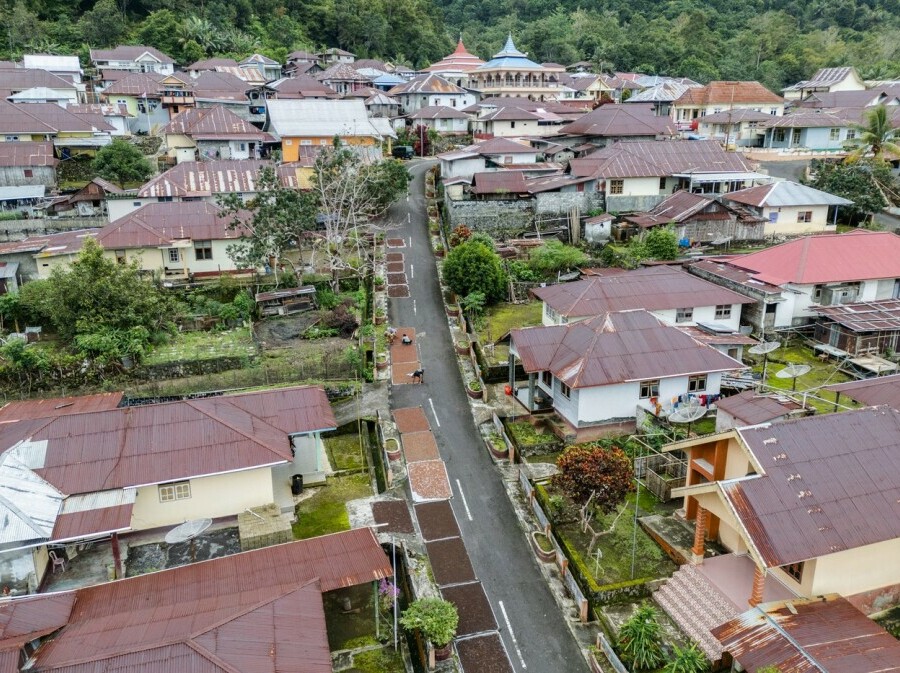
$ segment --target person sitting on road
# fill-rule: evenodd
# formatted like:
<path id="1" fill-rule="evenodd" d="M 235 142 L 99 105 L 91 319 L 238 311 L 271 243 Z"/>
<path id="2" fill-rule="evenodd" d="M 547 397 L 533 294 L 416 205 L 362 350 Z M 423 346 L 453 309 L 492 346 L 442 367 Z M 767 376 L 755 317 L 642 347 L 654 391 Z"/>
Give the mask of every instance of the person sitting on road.
<path id="1" fill-rule="evenodd" d="M 404 333 L 401 340 L 403 345 L 409 345 L 413 342 L 412 341 L 408 334 Z"/>
<path id="2" fill-rule="evenodd" d="M 387 339 L 389 343 L 393 343 L 397 332 L 396 328 L 388 326 L 385 332 Z"/>

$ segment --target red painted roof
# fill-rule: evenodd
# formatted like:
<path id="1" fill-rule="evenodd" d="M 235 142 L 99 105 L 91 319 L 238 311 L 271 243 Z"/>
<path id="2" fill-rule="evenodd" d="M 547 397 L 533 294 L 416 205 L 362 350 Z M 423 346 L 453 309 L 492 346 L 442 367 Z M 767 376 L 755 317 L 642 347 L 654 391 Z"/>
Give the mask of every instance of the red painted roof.
<path id="1" fill-rule="evenodd" d="M 360 529 L 261 549 L 58 595 L 47 595 L 29 599 L 37 605 L 74 598 L 75 606 L 69 613 L 61 604 L 47 621 L 63 630 L 36 652 L 34 671 L 64 670 L 68 673 L 95 673 L 99 670 L 144 673 L 171 671 L 199 673 L 273 673 L 296 669 L 301 661 L 303 673 L 323 673 L 332 671 L 321 593 L 385 578 L 393 572 L 387 558 L 370 529 Z M 15 600 L 0 606 L 0 623 L 21 602 Z"/>
<path id="2" fill-rule="evenodd" d="M 114 393 L 104 393 L 75 397 L 55 398 L 15 401 L 9 402 L 0 409 L 0 422 L 7 422 L 27 419 L 44 418 L 118 408 L 123 396 L 122 391 Z"/>
<path id="3" fill-rule="evenodd" d="M 52 594 L 19 598 L 0 603 L 0 650 L 12 647 L 17 648 L 35 638 L 51 633 L 65 625 L 75 602 L 75 593 Z M 19 671 L 17 659 L 15 668 L 10 669 L 0 666 L 0 671 L 11 670 L 15 672 Z"/>
<path id="4" fill-rule="evenodd" d="M 900 277 L 900 236 L 889 232 L 870 232 L 863 229 L 843 234 L 831 234 L 811 236 L 793 240 L 764 250 L 728 260 L 730 265 L 753 272 L 757 280 L 775 285 L 790 283 L 801 284 L 814 284 Z"/>
<path id="5" fill-rule="evenodd" d="M 106 249 L 115 249 L 157 247 L 166 247 L 179 240 L 227 240 L 240 238 L 241 231 L 228 228 L 232 218 L 223 216 L 218 205 L 206 201 L 174 201 L 151 203 L 116 220 L 105 226 L 97 237 L 97 241 Z"/>
<path id="6" fill-rule="evenodd" d="M 62 513 L 57 516 L 51 538 L 55 541 L 82 539 L 90 536 L 128 530 L 131 528 L 131 520 L 133 508 L 133 503 L 122 505 L 69 513 Z"/>
<path id="7" fill-rule="evenodd" d="M 456 71 L 470 71 L 476 69 L 485 62 L 469 52 L 465 47 L 461 37 L 454 52 L 424 69 L 427 71 L 433 72 Z"/>
<path id="8" fill-rule="evenodd" d="M 163 134 L 170 135 L 182 134 L 197 140 L 263 140 L 263 132 L 228 109 L 220 105 L 215 105 L 210 108 L 191 108 L 182 112 L 172 119 L 163 130 Z"/>

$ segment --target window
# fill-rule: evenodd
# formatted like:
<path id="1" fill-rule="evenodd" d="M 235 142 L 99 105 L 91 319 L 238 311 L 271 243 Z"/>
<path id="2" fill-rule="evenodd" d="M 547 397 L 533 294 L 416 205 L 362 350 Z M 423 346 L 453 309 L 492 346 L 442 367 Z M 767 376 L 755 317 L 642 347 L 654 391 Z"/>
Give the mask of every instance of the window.
<path id="1" fill-rule="evenodd" d="M 552 389 L 552 374 L 549 370 L 541 371 L 541 380 L 544 384 Z"/>
<path id="2" fill-rule="evenodd" d="M 126 250 L 115 250 L 115 258 L 117 263 L 122 264 L 126 263 Z"/>
<path id="3" fill-rule="evenodd" d="M 727 319 L 731 317 L 732 309 L 732 305 L 715 305 L 715 318 L 720 319 Z"/>
<path id="4" fill-rule="evenodd" d="M 850 128 L 848 128 L 846 134 L 846 139 L 848 140 L 852 140 L 856 138 L 857 133 L 856 129 Z"/>
<path id="5" fill-rule="evenodd" d="M 785 572 L 793 579 L 799 583 L 802 583 L 802 578 L 804 566 L 804 562 L 790 564 L 782 567 Z"/>
<path id="6" fill-rule="evenodd" d="M 797 222 L 800 223 L 807 223 L 811 222 L 812 218 L 812 211 L 798 211 Z"/>
<path id="7" fill-rule="evenodd" d="M 293 145 L 293 140 L 289 138 L 285 139 L 284 138 L 284 143 L 286 146 L 290 146 Z"/>
<path id="8" fill-rule="evenodd" d="M 666 177 L 661 177 L 659 181 L 659 188 L 662 192 L 666 189 Z"/>
<path id="9" fill-rule="evenodd" d="M 821 299 L 824 286 L 820 284 L 814 286 L 813 295 L 813 299 L 817 300 Z"/>
<path id="10" fill-rule="evenodd" d="M 777 116 L 778 114 L 778 109 L 776 108 L 770 108 L 769 113 L 769 114 L 773 116 Z"/>
<path id="11" fill-rule="evenodd" d="M 659 380 L 648 380 L 640 383 L 640 399 L 646 399 L 652 397 L 658 397 L 659 393 Z"/>
<path id="12" fill-rule="evenodd" d="M 240 143 L 239 146 L 239 151 L 244 152 L 242 151 L 246 151 L 246 144 L 244 143 Z"/>
<path id="13" fill-rule="evenodd" d="M 833 141 L 839 140 L 840 136 L 840 129 L 838 128 L 832 128 L 830 129 L 829 138 L 832 142 Z"/>
<path id="14" fill-rule="evenodd" d="M 560 394 L 567 399 L 571 398 L 570 397 L 571 391 L 570 387 L 560 381 Z"/>
<path id="15" fill-rule="evenodd" d="M 138 201 L 134 201 L 133 204 L 134 207 L 140 207 L 142 206 L 142 202 Z"/>
<path id="16" fill-rule="evenodd" d="M 179 249 L 175 248 L 169 248 L 168 251 L 168 256 L 169 262 L 176 263 L 180 261 Z"/>
<path id="17" fill-rule="evenodd" d="M 510 124 L 510 128 L 515 128 L 516 124 L 516 122 L 515 121 L 511 121 Z"/>
<path id="18" fill-rule="evenodd" d="M 32 178 L 33 176 L 33 170 L 31 169 L 24 169 L 23 173 L 25 178 Z"/>
<path id="19" fill-rule="evenodd" d="M 210 260 L 213 258 L 212 253 L 212 246 L 210 240 L 206 240 L 204 241 L 194 241 L 194 247 L 197 260 Z"/>
<path id="20" fill-rule="evenodd" d="M 160 503 L 171 502 L 179 500 L 188 499 L 191 497 L 190 483 L 188 481 L 159 485 L 158 490 Z"/>
<path id="21" fill-rule="evenodd" d="M 773 137 L 774 141 L 779 142 L 783 142 L 785 139 L 785 129 L 781 128 L 776 128 L 773 132 Z"/>
<path id="22" fill-rule="evenodd" d="M 688 392 L 701 392 L 706 390 L 707 384 L 707 376 L 705 375 L 690 376 L 688 382 Z"/>
<path id="23" fill-rule="evenodd" d="M 680 308 L 676 310 L 676 323 L 681 323 L 688 322 L 692 321 L 693 317 L 693 308 Z"/>
<path id="24" fill-rule="evenodd" d="M 624 180 L 620 179 L 611 179 L 609 185 L 609 194 L 623 194 L 624 188 Z"/>

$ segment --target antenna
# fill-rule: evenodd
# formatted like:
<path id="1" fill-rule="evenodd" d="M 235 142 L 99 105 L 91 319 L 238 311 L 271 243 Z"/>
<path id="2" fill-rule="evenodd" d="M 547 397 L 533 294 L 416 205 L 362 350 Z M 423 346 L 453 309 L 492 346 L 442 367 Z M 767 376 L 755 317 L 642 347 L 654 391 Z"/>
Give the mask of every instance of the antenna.
<path id="1" fill-rule="evenodd" d="M 748 349 L 748 352 L 757 355 L 762 354 L 764 357 L 762 377 L 762 385 L 765 385 L 767 370 L 767 359 L 768 353 L 772 352 L 780 347 L 781 343 L 778 341 L 764 341 Z"/>
<path id="2" fill-rule="evenodd" d="M 164 539 L 166 543 L 172 545 L 186 541 L 190 543 L 190 557 L 192 563 L 196 561 L 196 552 L 194 539 L 200 535 L 211 526 L 212 520 L 208 518 L 203 519 L 189 520 L 171 530 L 166 534 Z"/>
<path id="3" fill-rule="evenodd" d="M 811 365 L 801 364 L 790 364 L 775 373 L 777 378 L 788 379 L 788 378 L 792 379 L 792 391 L 796 391 L 796 382 L 797 378 L 808 373 L 811 369 Z"/>
<path id="4" fill-rule="evenodd" d="M 706 407 L 694 404 L 690 404 L 686 406 L 680 407 L 668 415 L 667 420 L 672 423 L 679 424 L 687 424 L 687 432 L 690 436 L 691 426 L 693 422 L 703 417 L 707 412 Z"/>

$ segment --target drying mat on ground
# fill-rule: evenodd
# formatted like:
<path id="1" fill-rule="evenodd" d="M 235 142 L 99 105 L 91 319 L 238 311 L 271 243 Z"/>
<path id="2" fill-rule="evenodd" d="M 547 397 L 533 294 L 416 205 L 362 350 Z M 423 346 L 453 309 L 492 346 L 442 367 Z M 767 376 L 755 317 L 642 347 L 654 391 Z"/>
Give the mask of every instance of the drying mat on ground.
<path id="1" fill-rule="evenodd" d="M 432 568 L 435 580 L 439 587 L 456 584 L 472 582 L 477 580 L 466 550 L 464 543 L 461 538 L 453 538 L 449 539 L 426 543 L 426 547 Z"/>
<path id="2" fill-rule="evenodd" d="M 416 362 L 402 363 L 393 363 L 391 371 L 392 375 L 392 384 L 396 385 L 407 384 L 412 384 L 413 382 L 411 375 L 413 371 L 419 368 L 419 364 L 417 360 Z"/>
<path id="3" fill-rule="evenodd" d="M 401 272 L 399 273 L 387 273 L 387 282 L 389 286 L 407 285 L 407 278 L 405 272 Z"/>
<path id="4" fill-rule="evenodd" d="M 449 601 L 457 606 L 459 617 L 457 636 L 463 636 L 497 630 L 497 624 L 483 587 L 479 581 L 474 583 L 445 588 L 441 590 L 444 599 Z"/>
<path id="5" fill-rule="evenodd" d="M 430 430 L 430 426 L 424 411 L 421 407 L 409 407 L 394 410 L 393 415 L 397 428 L 400 433 L 419 432 Z"/>
<path id="6" fill-rule="evenodd" d="M 405 500 L 390 500 L 388 501 L 379 501 L 372 503 L 373 516 L 376 524 L 386 524 L 379 528 L 379 532 L 399 533 L 410 534 L 414 533 L 414 529 L 409 511 L 408 506 Z"/>
<path id="7" fill-rule="evenodd" d="M 405 240 L 401 238 L 391 238 L 386 240 L 387 247 L 392 248 L 401 248 L 405 247 Z"/>
<path id="8" fill-rule="evenodd" d="M 389 286 L 387 291 L 390 298 L 409 298 L 410 296 L 409 289 L 407 285 L 397 285 L 393 286 Z"/>
<path id="9" fill-rule="evenodd" d="M 443 461 L 439 460 L 423 461 L 409 464 L 407 468 L 410 487 L 414 502 L 422 502 L 449 499 L 452 495 L 448 475 Z"/>
<path id="10" fill-rule="evenodd" d="M 386 264 L 386 269 L 388 273 L 405 273 L 405 267 L 402 260 L 395 262 L 390 262 Z"/>
<path id="11" fill-rule="evenodd" d="M 397 343 L 397 339 L 391 348 L 391 360 L 393 364 L 408 363 L 419 363 L 418 352 L 414 344 L 405 345 L 401 343 Z"/>
<path id="12" fill-rule="evenodd" d="M 459 537 L 460 531 L 449 501 L 440 501 L 442 502 L 427 503 L 414 506 L 415 512 L 423 538 L 426 542 L 448 538 Z"/>
<path id="13" fill-rule="evenodd" d="M 391 262 L 403 262 L 404 258 L 404 254 L 400 252 L 388 252 L 385 256 L 386 261 L 390 263 Z"/>
<path id="14" fill-rule="evenodd" d="M 457 641 L 456 646 L 462 668 L 465 673 L 513 673 L 513 669 L 510 663 L 506 652 L 498 634 L 492 634 L 484 636 Z"/>
<path id="15" fill-rule="evenodd" d="M 440 459 L 440 455 L 438 449 L 434 436 L 430 431 L 413 433 L 403 433 L 401 439 L 404 453 L 407 463 L 417 462 L 425 460 L 433 460 Z"/>

